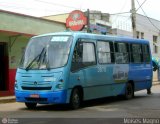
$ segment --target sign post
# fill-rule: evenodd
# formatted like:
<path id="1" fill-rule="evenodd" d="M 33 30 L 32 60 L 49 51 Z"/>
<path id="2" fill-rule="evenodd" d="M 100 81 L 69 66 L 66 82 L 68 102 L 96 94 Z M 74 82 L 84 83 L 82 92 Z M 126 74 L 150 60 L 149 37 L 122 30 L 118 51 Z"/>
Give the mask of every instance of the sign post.
<path id="1" fill-rule="evenodd" d="M 83 12 L 82 12 L 78 10 L 75 10 L 71 12 L 66 20 L 66 27 L 69 28 L 74 31 L 81 31 L 87 23 L 87 19 Z"/>

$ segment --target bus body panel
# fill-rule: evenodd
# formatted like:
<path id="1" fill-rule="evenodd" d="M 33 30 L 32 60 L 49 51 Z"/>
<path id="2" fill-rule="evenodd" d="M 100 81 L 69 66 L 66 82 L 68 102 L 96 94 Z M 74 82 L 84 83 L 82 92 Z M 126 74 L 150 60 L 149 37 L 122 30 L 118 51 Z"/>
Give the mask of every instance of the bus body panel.
<path id="1" fill-rule="evenodd" d="M 151 64 L 130 64 L 129 80 L 133 80 L 135 84 L 135 91 L 138 91 L 146 88 L 147 89 L 151 87 L 152 85 L 152 71 L 151 67 L 152 68 Z"/>

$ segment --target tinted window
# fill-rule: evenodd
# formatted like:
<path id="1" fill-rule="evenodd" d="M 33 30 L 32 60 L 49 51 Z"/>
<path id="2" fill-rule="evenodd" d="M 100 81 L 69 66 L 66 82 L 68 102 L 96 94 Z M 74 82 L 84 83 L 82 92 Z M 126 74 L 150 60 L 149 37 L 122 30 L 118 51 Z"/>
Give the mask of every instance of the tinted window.
<path id="1" fill-rule="evenodd" d="M 110 63 L 114 61 L 114 52 L 112 51 L 114 51 L 113 47 L 113 43 L 112 42 L 108 42 L 98 41 L 97 44 L 98 58 L 99 63 L 103 64 L 104 63 Z"/>
<path id="2" fill-rule="evenodd" d="M 150 57 L 149 46 L 147 45 L 142 45 L 143 55 L 143 61 L 148 63 L 149 61 L 150 63 Z"/>
<path id="3" fill-rule="evenodd" d="M 142 61 L 142 52 L 141 45 L 139 44 L 131 44 L 131 61 L 134 63 L 141 63 Z"/>
<path id="4" fill-rule="evenodd" d="M 116 63 L 123 63 L 121 64 L 125 63 L 128 63 L 129 61 L 128 45 L 127 43 L 115 43 L 115 52 L 116 50 L 115 55 L 115 59 Z"/>
<path id="5" fill-rule="evenodd" d="M 75 70 L 89 66 L 96 64 L 95 50 L 94 43 L 81 42 L 77 42 L 76 46 L 75 47 L 72 59 L 72 64 L 71 71 L 75 71 Z"/>

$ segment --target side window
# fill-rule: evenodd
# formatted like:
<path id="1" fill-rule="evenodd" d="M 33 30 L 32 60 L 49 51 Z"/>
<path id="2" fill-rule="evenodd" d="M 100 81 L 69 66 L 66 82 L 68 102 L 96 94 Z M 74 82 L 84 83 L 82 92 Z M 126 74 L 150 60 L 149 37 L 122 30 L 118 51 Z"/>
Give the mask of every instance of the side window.
<path id="1" fill-rule="evenodd" d="M 129 52 L 128 48 L 128 44 L 126 43 L 115 43 L 115 59 L 116 63 L 122 64 L 130 62 L 129 61 L 129 55 L 128 50 Z"/>
<path id="2" fill-rule="evenodd" d="M 139 44 L 131 44 L 131 62 L 136 63 L 141 63 L 142 61 L 142 52 L 141 45 Z"/>
<path id="3" fill-rule="evenodd" d="M 142 45 L 143 56 L 143 60 L 144 62 L 149 63 L 150 61 L 150 55 L 149 46 L 147 45 Z"/>
<path id="4" fill-rule="evenodd" d="M 98 41 L 97 44 L 98 58 L 99 63 L 101 64 L 110 63 L 114 62 L 114 52 L 113 43 L 111 42 Z"/>
<path id="5" fill-rule="evenodd" d="M 95 49 L 94 43 L 84 42 L 77 42 L 76 46 L 75 47 L 72 59 L 72 62 L 71 71 L 73 71 L 89 66 L 94 65 L 96 64 Z"/>

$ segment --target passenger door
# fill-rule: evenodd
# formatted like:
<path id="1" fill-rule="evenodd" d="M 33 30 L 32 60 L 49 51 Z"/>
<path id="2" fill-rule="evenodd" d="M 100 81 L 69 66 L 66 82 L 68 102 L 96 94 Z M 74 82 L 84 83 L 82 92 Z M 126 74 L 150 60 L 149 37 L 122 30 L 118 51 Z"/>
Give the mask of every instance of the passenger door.
<path id="1" fill-rule="evenodd" d="M 90 94 L 90 90 L 91 88 L 94 84 L 95 81 L 96 83 L 97 75 L 97 69 L 95 65 L 96 65 L 96 59 L 95 46 L 94 42 L 91 42 L 87 40 L 82 40 L 78 41 L 75 47 L 72 59 L 71 71 L 70 78 L 70 84 L 73 88 L 76 85 L 81 85 L 84 89 L 84 94 Z M 84 96 L 85 98 L 83 99 L 86 99 L 86 95 Z"/>

